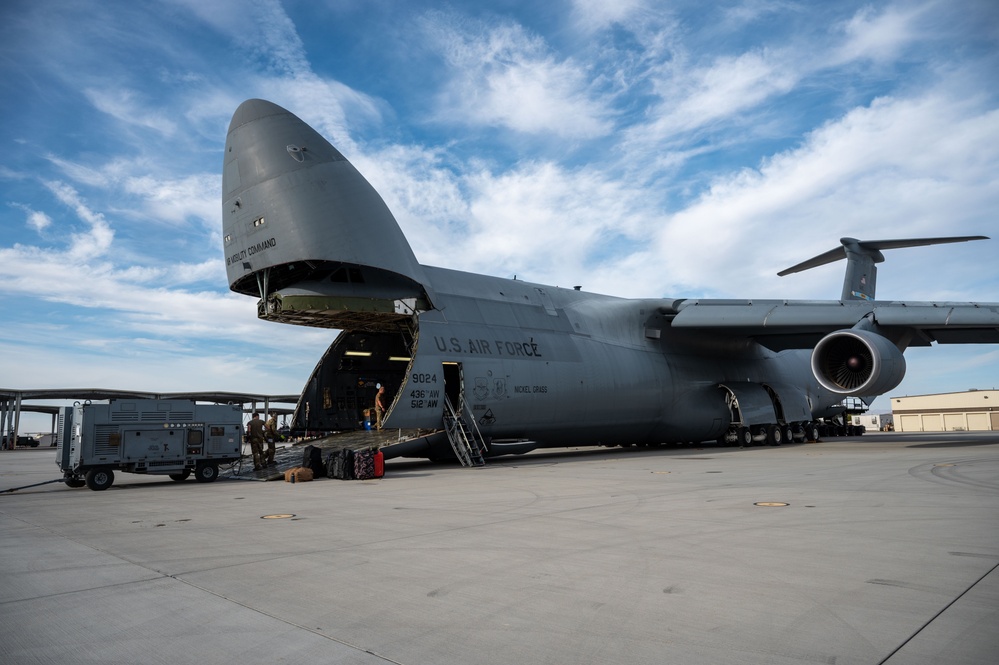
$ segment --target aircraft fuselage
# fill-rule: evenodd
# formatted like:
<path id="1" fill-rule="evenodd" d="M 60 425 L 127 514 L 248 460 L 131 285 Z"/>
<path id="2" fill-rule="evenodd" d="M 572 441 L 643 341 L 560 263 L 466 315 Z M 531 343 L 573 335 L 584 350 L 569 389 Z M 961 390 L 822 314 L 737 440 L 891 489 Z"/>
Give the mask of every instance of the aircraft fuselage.
<path id="1" fill-rule="evenodd" d="M 728 430 L 733 417 L 720 383 L 792 386 L 809 396 L 817 410 L 841 401 L 841 395 L 822 394 L 810 372 L 808 351 L 790 350 L 777 353 L 739 337 L 704 339 L 703 335 L 670 329 L 663 299 L 633 300 L 423 266 L 435 293 L 435 308 L 413 316 L 411 346 L 379 345 L 378 337 L 396 338 L 398 332 L 343 333 L 315 374 L 309 389 L 317 402 L 333 376 L 346 372 L 370 383 L 361 403 L 371 404 L 376 383 L 386 384 L 395 397 L 384 423 L 385 427 L 439 429 L 444 396 L 450 394 L 453 402 L 461 392 L 484 437 L 500 439 L 529 438 L 544 446 L 716 440 Z M 313 428 L 335 429 L 345 423 L 313 421 Z M 387 357 L 412 359 L 394 369 Z M 350 380 L 339 392 L 356 391 L 357 381 Z M 764 422 L 776 419 L 772 411 Z"/>
<path id="2" fill-rule="evenodd" d="M 875 264 L 883 260 L 882 249 L 978 239 L 970 237 L 880 241 L 842 240 L 843 247 L 788 270 L 793 271 L 848 257 L 843 301 L 743 301 L 652 298 L 627 299 L 421 265 L 381 196 L 339 151 L 302 120 L 271 102 L 250 99 L 239 106 L 230 124 L 223 166 L 223 228 L 227 275 L 231 290 L 258 297 L 258 315 L 265 320 L 341 330 L 305 385 L 293 424 L 298 430 L 325 431 L 356 428 L 382 385 L 391 398 L 382 425 L 391 428 L 447 431 L 453 445 L 458 429 L 477 428 L 482 441 L 527 439 L 537 446 L 701 441 L 715 439 L 744 443 L 765 438 L 773 443 L 814 432 L 814 419 L 829 414 L 847 396 L 875 396 L 896 387 L 906 372 L 902 351 L 911 344 L 999 342 L 999 305 L 881 302 L 874 300 Z"/>

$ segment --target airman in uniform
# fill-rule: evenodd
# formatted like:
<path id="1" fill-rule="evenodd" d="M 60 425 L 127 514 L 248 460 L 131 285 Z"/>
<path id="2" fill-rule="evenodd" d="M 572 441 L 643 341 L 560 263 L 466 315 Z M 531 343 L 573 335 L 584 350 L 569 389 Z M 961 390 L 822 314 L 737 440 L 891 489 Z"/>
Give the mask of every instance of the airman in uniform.
<path id="1" fill-rule="evenodd" d="M 254 462 L 254 471 L 264 469 L 265 461 L 262 448 L 264 440 L 264 423 L 260 420 L 260 416 L 259 412 L 253 412 L 252 417 L 247 426 L 247 432 Z"/>

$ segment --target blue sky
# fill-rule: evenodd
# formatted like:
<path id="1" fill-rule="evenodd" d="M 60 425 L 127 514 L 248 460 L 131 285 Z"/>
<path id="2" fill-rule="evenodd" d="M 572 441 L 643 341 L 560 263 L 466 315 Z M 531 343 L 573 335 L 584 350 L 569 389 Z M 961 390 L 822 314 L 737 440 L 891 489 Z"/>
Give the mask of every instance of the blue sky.
<path id="1" fill-rule="evenodd" d="M 999 6 L 993 0 L 817 3 L 757 0 L 715 3 L 642 1 L 465 2 L 156 0 L 103 1 L 7 0 L 0 18 L 0 387 L 99 387 L 157 391 L 204 390 L 298 393 L 333 333 L 257 321 L 254 300 L 227 290 L 220 233 L 222 149 L 230 116 L 244 98 L 266 98 L 295 112 L 329 138 L 382 193 L 423 263 L 625 296 L 673 297 L 838 298 L 844 263 L 778 279 L 777 271 L 836 246 L 843 235 L 869 239 L 969 234 L 993 235 L 995 241 L 891 251 L 879 274 L 879 298 L 999 301 Z M 894 395 L 999 386 L 999 350 L 985 345 L 908 351 L 909 373 Z"/>

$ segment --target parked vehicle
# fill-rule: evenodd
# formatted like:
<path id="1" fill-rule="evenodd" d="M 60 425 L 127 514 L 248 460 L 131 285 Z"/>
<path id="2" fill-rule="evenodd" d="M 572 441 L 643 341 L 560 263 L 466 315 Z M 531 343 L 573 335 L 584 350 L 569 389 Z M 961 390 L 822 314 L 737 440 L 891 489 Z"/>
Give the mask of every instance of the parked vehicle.
<path id="1" fill-rule="evenodd" d="M 163 474 L 176 481 L 184 481 L 193 473 L 198 482 L 212 482 L 217 478 L 219 465 L 237 460 L 241 457 L 242 411 L 240 405 L 199 405 L 190 400 L 159 400 L 123 399 L 104 404 L 85 403 L 65 408 L 60 415 L 56 461 L 63 473 L 65 483 L 72 488 L 86 486 L 95 491 L 107 489 L 114 482 L 114 471 L 143 474 Z"/>

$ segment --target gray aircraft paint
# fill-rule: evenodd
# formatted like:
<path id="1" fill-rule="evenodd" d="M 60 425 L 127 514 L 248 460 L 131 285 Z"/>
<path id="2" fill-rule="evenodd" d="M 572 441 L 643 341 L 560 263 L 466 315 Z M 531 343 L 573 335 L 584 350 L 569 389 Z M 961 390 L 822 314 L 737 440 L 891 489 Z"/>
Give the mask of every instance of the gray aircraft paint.
<path id="1" fill-rule="evenodd" d="M 317 132 L 287 110 L 264 100 L 247 100 L 237 109 L 230 124 L 223 167 L 223 232 L 227 274 L 232 290 L 260 298 L 257 311 L 263 319 L 342 330 L 309 379 L 295 417 L 298 427 L 318 429 L 352 426 L 375 384 L 383 382 L 394 392 L 386 427 L 440 429 L 445 392 L 461 390 L 484 436 L 499 439 L 527 438 L 543 446 L 709 440 L 725 434 L 734 418 L 726 400 L 736 396 L 744 426 L 804 422 L 828 413 L 849 394 L 869 399 L 894 388 L 905 373 L 902 351 L 913 344 L 999 342 L 999 304 L 890 302 L 874 300 L 875 264 L 885 260 L 880 250 L 973 238 L 867 241 L 844 238 L 840 247 L 787 270 L 792 273 L 845 257 L 848 262 L 842 301 L 629 299 L 420 265 L 385 202 L 355 168 Z M 861 357 L 855 390 L 828 376 Z"/>

